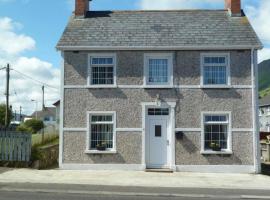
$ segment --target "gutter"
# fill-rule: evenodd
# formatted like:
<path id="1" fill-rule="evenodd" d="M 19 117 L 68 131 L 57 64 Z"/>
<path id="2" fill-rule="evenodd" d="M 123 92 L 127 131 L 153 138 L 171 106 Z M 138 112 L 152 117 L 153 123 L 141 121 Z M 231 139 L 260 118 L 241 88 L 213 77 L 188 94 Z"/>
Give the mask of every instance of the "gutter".
<path id="1" fill-rule="evenodd" d="M 246 46 L 232 45 L 230 46 L 57 46 L 56 49 L 60 51 L 74 51 L 93 50 L 105 50 L 103 51 L 110 50 L 173 50 L 222 50 L 245 50 L 256 49 L 260 50 L 264 47 L 262 45 L 252 46 Z"/>

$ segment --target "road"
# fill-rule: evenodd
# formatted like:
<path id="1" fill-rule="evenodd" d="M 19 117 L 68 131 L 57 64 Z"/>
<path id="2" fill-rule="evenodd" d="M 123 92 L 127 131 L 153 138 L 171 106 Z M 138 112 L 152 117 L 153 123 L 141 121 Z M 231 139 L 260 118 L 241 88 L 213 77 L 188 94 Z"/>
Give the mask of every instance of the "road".
<path id="1" fill-rule="evenodd" d="M 106 199 L 115 200 L 155 200 L 202 200 L 211 199 L 215 200 L 242 199 L 270 199 L 270 191 L 266 190 L 249 190 L 217 189 L 213 189 L 173 188 L 158 188 L 128 187 L 108 186 L 80 185 L 46 184 L 0 184 L 0 200 L 18 200 L 16 199 L 24 200 L 108 200 Z"/>
<path id="2" fill-rule="evenodd" d="M 139 200 L 137 199 L 144 200 L 199 200 L 197 199 L 204 200 L 208 200 L 211 198 L 205 198 L 183 197 L 164 197 L 142 196 L 121 196 L 99 195 L 89 195 L 91 196 L 84 194 L 69 194 L 47 193 L 42 193 L 22 192 L 0 192 L 0 200 L 19 200 L 17 199 L 24 200 L 109 200 L 107 199 L 114 200 Z M 213 197 L 213 198 L 210 199 L 222 200 L 227 200 L 232 198 L 220 197 Z M 241 198 L 237 198 L 235 199 L 239 199 Z M 253 199 L 248 199 L 251 200 Z"/>

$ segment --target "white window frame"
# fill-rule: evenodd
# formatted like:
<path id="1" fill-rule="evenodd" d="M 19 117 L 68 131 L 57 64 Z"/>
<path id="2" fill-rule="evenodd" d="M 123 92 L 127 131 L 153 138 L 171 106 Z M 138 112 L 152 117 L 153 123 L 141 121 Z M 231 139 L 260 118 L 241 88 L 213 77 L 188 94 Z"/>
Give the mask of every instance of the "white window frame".
<path id="1" fill-rule="evenodd" d="M 113 154 L 117 153 L 116 148 L 116 112 L 114 111 L 88 111 L 87 114 L 87 123 L 86 148 L 85 153 L 94 154 Z M 113 148 L 105 150 L 105 151 L 92 150 L 90 149 L 91 147 L 91 124 L 90 119 L 91 121 L 91 116 L 93 116 L 94 115 L 112 115 L 113 119 Z"/>
<path id="2" fill-rule="evenodd" d="M 201 53 L 200 59 L 201 71 L 201 88 L 230 88 L 231 86 L 231 77 L 230 64 L 230 53 Z M 206 57 L 225 57 L 227 62 L 226 69 L 226 73 L 227 77 L 226 78 L 227 84 L 204 84 L 204 58 Z"/>
<path id="3" fill-rule="evenodd" d="M 144 56 L 144 80 L 143 87 L 146 88 L 173 88 L 173 54 L 171 53 L 145 53 Z M 156 84 L 148 82 L 149 72 L 149 59 L 167 59 L 168 61 L 168 82 L 163 84 L 161 83 Z"/>
<path id="4" fill-rule="evenodd" d="M 216 112 L 212 111 L 213 112 L 202 112 L 201 115 L 201 150 L 201 154 L 232 154 L 232 125 L 231 112 L 217 111 Z M 219 152 L 210 150 L 206 150 L 205 147 L 205 130 L 204 132 L 205 126 L 204 128 L 205 122 L 205 116 L 207 116 L 208 115 L 226 115 L 228 118 L 228 128 L 227 149 L 223 149 L 220 151 Z M 220 122 L 217 122 L 217 124 L 220 124 Z"/>
<path id="5" fill-rule="evenodd" d="M 117 69 L 117 58 L 116 53 L 91 53 L 89 54 L 88 55 L 88 70 L 87 83 L 87 87 L 92 88 L 116 88 L 117 86 L 117 82 L 116 84 L 117 78 L 116 79 Z M 108 58 L 113 58 L 113 79 L 114 83 L 112 84 L 95 84 L 95 85 L 91 83 L 92 77 L 92 58 L 105 58 L 103 57 Z"/>

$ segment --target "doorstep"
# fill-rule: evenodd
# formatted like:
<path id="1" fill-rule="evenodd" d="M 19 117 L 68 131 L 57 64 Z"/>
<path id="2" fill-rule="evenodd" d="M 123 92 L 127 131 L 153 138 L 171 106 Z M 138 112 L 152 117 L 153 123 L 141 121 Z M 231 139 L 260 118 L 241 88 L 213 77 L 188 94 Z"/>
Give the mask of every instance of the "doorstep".
<path id="1" fill-rule="evenodd" d="M 168 168 L 168 169 L 166 168 L 162 169 L 163 168 L 159 169 L 154 168 L 156 169 L 147 168 L 146 170 L 145 168 L 145 172 L 149 172 L 164 173 L 173 173 L 174 171 L 173 170 Z"/>

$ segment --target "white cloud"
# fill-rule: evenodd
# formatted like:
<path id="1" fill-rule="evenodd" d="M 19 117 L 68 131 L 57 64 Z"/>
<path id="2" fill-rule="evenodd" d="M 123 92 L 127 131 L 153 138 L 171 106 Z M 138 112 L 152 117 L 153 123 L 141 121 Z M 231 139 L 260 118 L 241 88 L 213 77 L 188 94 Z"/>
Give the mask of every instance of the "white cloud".
<path id="1" fill-rule="evenodd" d="M 253 26 L 261 40 L 266 47 L 264 50 L 259 51 L 259 60 L 260 62 L 266 59 L 270 59 L 270 48 L 266 48 L 269 47 L 270 45 L 270 11 L 269 13 L 270 7 L 270 1 L 268 0 L 260 0 L 259 5 L 255 7 L 254 5 L 248 5 L 244 8 L 246 8 L 246 12 Z"/>
<path id="2" fill-rule="evenodd" d="M 38 106 L 41 108 L 42 93 L 41 84 L 23 76 L 15 71 L 21 72 L 32 78 L 41 82 L 46 83 L 59 89 L 60 79 L 60 69 L 53 67 L 51 63 L 43 61 L 36 57 L 28 57 L 22 56 L 22 52 L 35 48 L 35 40 L 32 38 L 26 35 L 16 33 L 16 30 L 21 29 L 22 25 L 13 21 L 9 18 L 5 17 L 0 19 L 0 68 L 4 66 L 8 62 L 10 63 L 13 70 L 11 70 L 10 89 L 10 102 L 14 110 L 19 111 L 19 107 L 22 106 L 24 113 L 31 114 L 35 109 L 35 103 L 31 102 L 31 99 L 35 99 L 39 102 Z M 47 106 L 51 106 L 59 97 L 59 91 L 45 86 L 45 101 Z M 5 99 L 4 95 L 5 89 L 5 71 L 1 69 L 0 74 L 1 85 L 0 83 L 0 102 L 4 103 Z"/>
<path id="3" fill-rule="evenodd" d="M 14 31 L 19 28 L 23 28 L 21 27 L 23 26 L 18 23 L 14 22 L 10 18 L 4 17 L 5 18 L 0 18 L 0 51 L 2 54 L 5 53 L 10 55 L 11 54 L 18 54 L 26 50 L 30 50 L 34 48 L 35 48 L 35 41 L 30 37 L 23 34 L 16 34 Z"/>
<path id="4" fill-rule="evenodd" d="M 265 48 L 261 50 L 258 52 L 258 59 L 259 63 L 265 60 L 270 59 L 270 48 Z"/>

